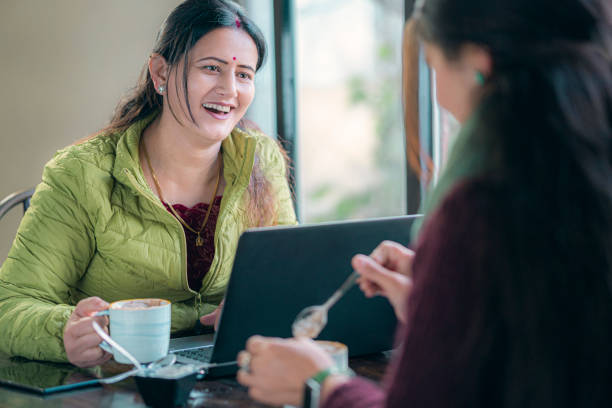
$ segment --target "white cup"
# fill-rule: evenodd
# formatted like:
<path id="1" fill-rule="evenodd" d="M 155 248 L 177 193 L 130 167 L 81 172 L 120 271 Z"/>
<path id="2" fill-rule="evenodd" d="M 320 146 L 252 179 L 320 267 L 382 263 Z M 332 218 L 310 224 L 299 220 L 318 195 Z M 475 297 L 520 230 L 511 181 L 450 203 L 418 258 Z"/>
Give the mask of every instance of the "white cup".
<path id="1" fill-rule="evenodd" d="M 315 343 L 330 355 L 335 364 L 335 368 L 339 371 L 344 372 L 349 369 L 348 347 L 344 344 L 339 342 L 331 341 L 319 340 L 315 340 Z M 294 406 L 290 405 L 283 405 L 283 408 L 299 408 Z"/>
<path id="2" fill-rule="evenodd" d="M 133 356 L 141 363 L 147 363 L 158 360 L 168 354 L 171 322 L 171 302 L 163 299 L 131 299 L 111 303 L 109 309 L 97 313 L 96 315 L 108 315 L 110 322 L 110 337 Z M 125 364 L 132 363 L 119 352 L 105 342 L 101 342 L 100 347 L 106 351 L 113 354 L 115 361 Z"/>
<path id="3" fill-rule="evenodd" d="M 347 371 L 349 367 L 348 362 L 348 347 L 344 344 L 339 342 L 331 341 L 319 340 L 315 340 L 315 343 L 328 353 L 332 358 L 335 364 L 337 370 L 343 372 Z"/>

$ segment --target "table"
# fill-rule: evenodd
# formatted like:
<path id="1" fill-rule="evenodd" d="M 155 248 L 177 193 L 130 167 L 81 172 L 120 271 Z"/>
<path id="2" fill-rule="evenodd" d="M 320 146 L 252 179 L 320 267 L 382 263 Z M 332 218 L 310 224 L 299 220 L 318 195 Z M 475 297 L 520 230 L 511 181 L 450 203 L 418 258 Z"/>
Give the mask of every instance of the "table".
<path id="1" fill-rule="evenodd" d="M 42 396 L 0 385 L 0 407 L 25 407 L 29 408 L 42 407 L 62 407 L 66 408 L 89 407 L 146 407 L 136 388 L 135 382 L 131 378 L 116 384 L 100 386 Z M 197 407 L 204 406 L 213 408 L 218 407 L 265 407 L 265 405 L 256 403 L 248 397 L 247 389 L 238 384 L 233 376 L 212 380 L 205 380 L 197 383 L 186 406 L 191 407 Z M 381 379 L 388 363 L 390 356 L 389 352 L 351 358 L 349 363 L 351 367 L 357 374 L 376 381 Z M 0 363 L 8 361 L 7 356 L 0 354 Z"/>

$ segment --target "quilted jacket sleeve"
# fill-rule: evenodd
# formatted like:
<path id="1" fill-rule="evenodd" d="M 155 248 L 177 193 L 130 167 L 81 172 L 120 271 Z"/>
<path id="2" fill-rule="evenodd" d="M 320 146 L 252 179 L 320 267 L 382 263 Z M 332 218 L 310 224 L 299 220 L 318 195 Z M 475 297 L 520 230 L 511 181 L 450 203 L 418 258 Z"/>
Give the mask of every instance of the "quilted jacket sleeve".
<path id="1" fill-rule="evenodd" d="M 74 309 L 70 304 L 70 289 L 79 280 L 86 269 L 94 250 L 93 228 L 89 216 L 76 197 L 85 197 L 85 182 L 78 177 L 82 163 L 75 159 L 71 159 L 64 153 L 57 156 L 45 166 L 42 181 L 37 188 L 31 202 L 31 206 L 24 216 L 11 249 L 0 270 L 0 351 L 33 359 L 53 361 L 66 361 L 63 339 L 63 330 L 66 322 Z"/>

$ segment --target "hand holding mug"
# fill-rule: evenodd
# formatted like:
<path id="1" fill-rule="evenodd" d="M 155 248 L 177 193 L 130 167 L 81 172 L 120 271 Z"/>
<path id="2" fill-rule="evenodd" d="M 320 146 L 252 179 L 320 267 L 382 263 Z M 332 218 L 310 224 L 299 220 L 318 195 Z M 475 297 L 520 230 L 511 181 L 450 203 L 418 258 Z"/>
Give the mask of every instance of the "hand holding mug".
<path id="1" fill-rule="evenodd" d="M 249 396 L 258 401 L 273 405 L 290 404 L 296 406 L 301 405 L 305 381 L 320 371 L 330 367 L 335 364 L 329 354 L 311 340 L 306 338 L 292 339 L 268 338 L 253 335 L 247 342 L 245 351 L 240 352 L 237 358 L 239 365 L 244 366 L 244 361 L 248 360 L 248 371 L 244 369 L 239 370 L 237 376 L 238 382 L 249 388 Z"/>
<path id="2" fill-rule="evenodd" d="M 102 340 L 93 329 L 92 322 L 94 319 L 108 333 L 108 318 L 104 316 L 93 316 L 98 312 L 108 308 L 109 304 L 98 297 L 90 297 L 80 301 L 71 315 L 65 326 L 63 338 L 65 350 L 69 361 L 73 364 L 80 367 L 90 367 L 102 364 L 111 358 L 112 354 L 106 352 L 98 346 Z"/>
<path id="3" fill-rule="evenodd" d="M 406 303 L 412 288 L 412 263 L 414 256 L 413 251 L 395 242 L 389 241 L 384 241 L 375 249 L 369 257 L 364 255 L 356 255 L 352 260 L 352 266 L 360 275 L 358 282 L 361 289 L 368 298 L 377 295 L 385 296 L 393 306 L 398 320 L 405 323 L 406 319 Z"/>
<path id="4" fill-rule="evenodd" d="M 171 325 L 171 302 L 167 300 L 154 298 L 143 298 L 118 301 L 111 303 L 106 310 L 97 313 L 98 316 L 108 316 L 110 321 L 110 338 L 124 350 L 128 352 L 139 363 L 150 363 L 168 355 Z M 112 351 L 115 361 L 124 364 L 132 364 L 133 360 L 128 358 L 120 348 L 113 347 L 105 342 L 98 347 Z"/>

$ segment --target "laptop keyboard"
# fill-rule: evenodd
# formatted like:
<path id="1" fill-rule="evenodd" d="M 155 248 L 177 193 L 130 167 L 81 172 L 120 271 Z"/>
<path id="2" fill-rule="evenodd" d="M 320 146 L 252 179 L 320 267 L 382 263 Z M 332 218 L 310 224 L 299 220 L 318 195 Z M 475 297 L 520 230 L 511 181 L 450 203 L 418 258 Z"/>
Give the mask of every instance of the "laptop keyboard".
<path id="1" fill-rule="evenodd" d="M 174 352 L 176 355 L 203 362 L 209 362 L 212 356 L 213 350 L 213 346 L 203 347 L 195 349 L 183 350 Z"/>

